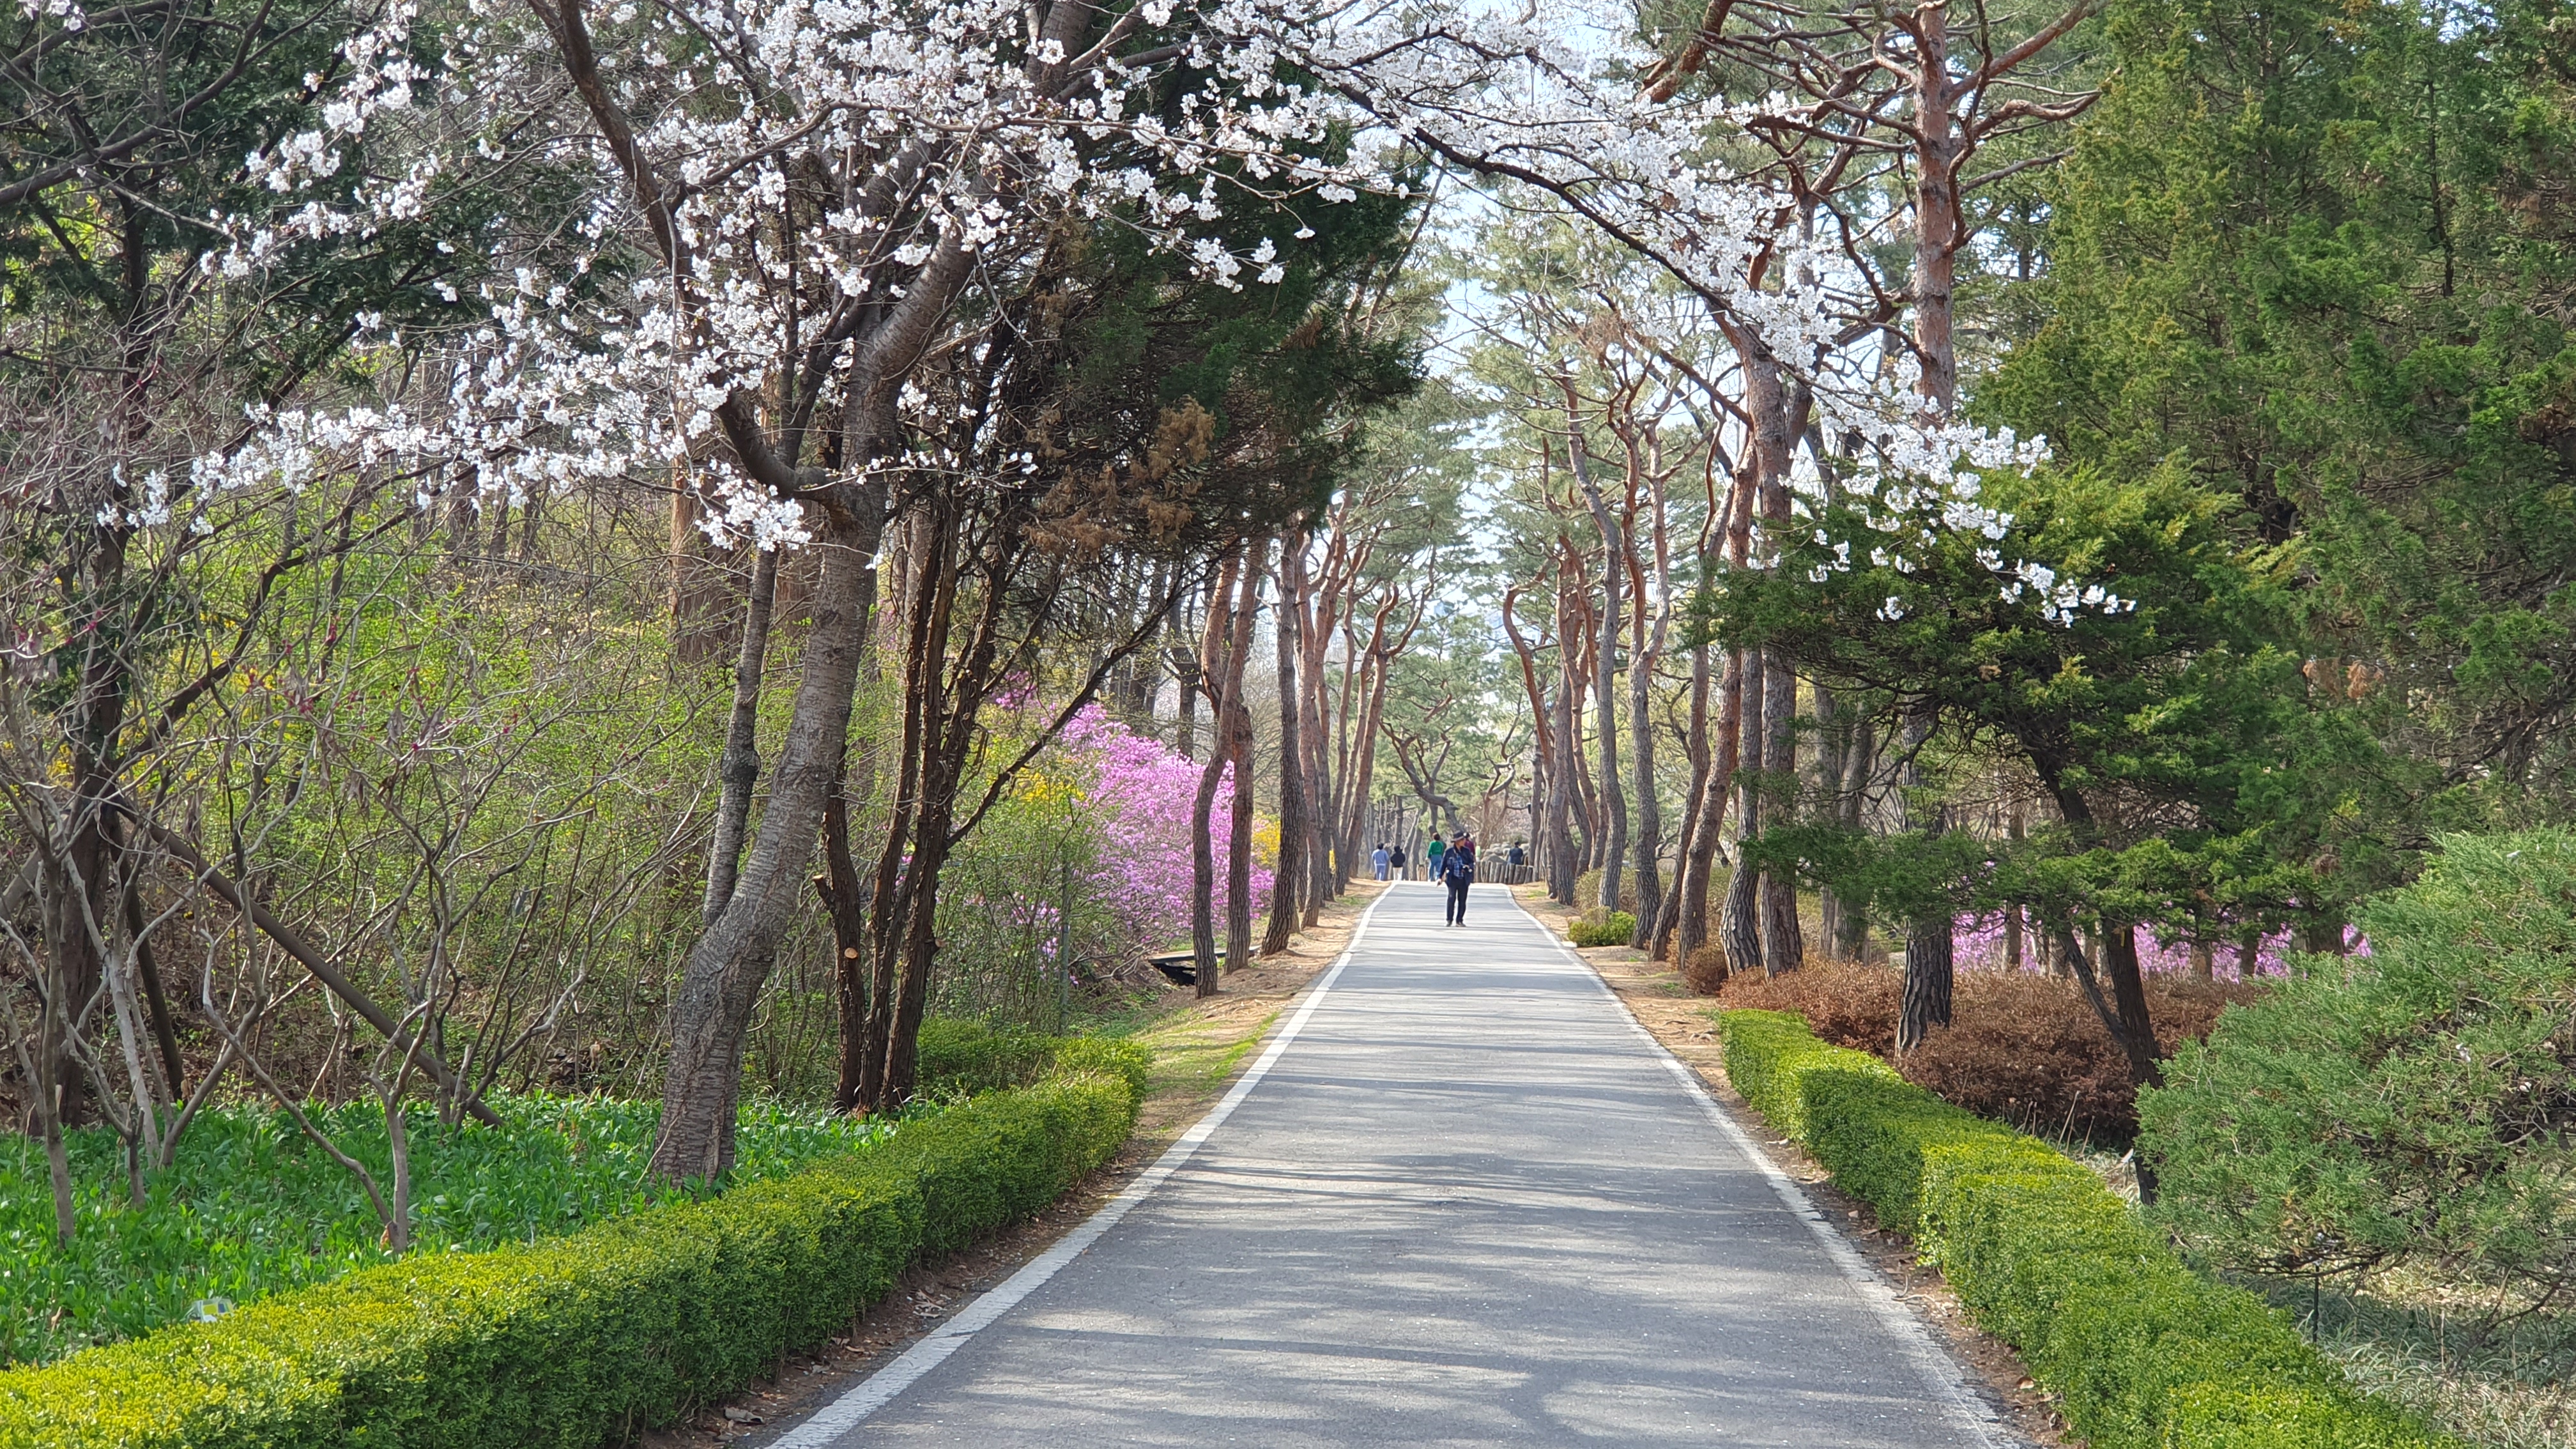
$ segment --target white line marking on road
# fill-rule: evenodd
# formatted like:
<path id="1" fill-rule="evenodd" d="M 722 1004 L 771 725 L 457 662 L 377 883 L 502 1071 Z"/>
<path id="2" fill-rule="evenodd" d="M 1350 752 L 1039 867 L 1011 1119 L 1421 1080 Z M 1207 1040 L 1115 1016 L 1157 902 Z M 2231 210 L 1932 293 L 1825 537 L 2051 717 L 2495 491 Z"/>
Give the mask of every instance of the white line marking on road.
<path id="1" fill-rule="evenodd" d="M 1936 1343 L 1924 1321 L 1905 1307 L 1894 1287 L 1850 1245 L 1793 1178 L 1779 1168 L 1692 1070 L 1651 1034 L 1599 973 L 1513 896 L 1513 906 L 1614 1003 L 1630 1027 L 1652 1050 L 1709 1117 L 1762 1172 L 1789 1211 L 1804 1222 L 1832 1261 L 1889 1331 L 1931 1395 L 1981 1444 L 2000 1449 L 1999 1435 L 2014 1445 L 2025 1441 L 2004 1426 L 1994 1411 L 1969 1387 L 1959 1363 Z"/>
<path id="2" fill-rule="evenodd" d="M 1345 949 L 1252 1066 L 1213 1110 L 1184 1133 L 1122 1193 L 1059 1241 L 930 1332 L 893 1361 L 773 1441 L 766 1449 L 827 1449 L 960 1348 L 979 1331 L 990 1326 L 1087 1249 L 1185 1163 L 1258 1084 L 1307 1023 L 1355 953 L 1378 906 L 1393 893 L 1383 890 L 1362 914 Z"/>

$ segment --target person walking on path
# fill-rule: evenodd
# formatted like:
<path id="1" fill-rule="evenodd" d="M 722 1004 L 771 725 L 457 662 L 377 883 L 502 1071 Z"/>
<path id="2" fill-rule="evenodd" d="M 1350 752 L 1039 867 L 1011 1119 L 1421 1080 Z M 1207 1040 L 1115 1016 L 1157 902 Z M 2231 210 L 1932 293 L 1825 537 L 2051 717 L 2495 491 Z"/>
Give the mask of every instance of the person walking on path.
<path id="1" fill-rule="evenodd" d="M 1474 878 L 1475 858 L 1473 847 L 1462 833 L 1440 858 L 1434 874 L 1447 885 L 1446 921 L 1449 926 L 1463 926 L 1469 888 Z"/>
<path id="2" fill-rule="evenodd" d="M 1406 873 L 1408 864 L 1406 852 L 1400 843 L 1392 847 L 1390 854 L 1390 864 L 1394 879 L 1400 881 L 1409 879 Z"/>
<path id="3" fill-rule="evenodd" d="M 1389 879 L 1391 856 L 1388 846 L 1381 842 L 1374 850 L 1372 857 L 1375 879 L 1385 881 Z"/>
<path id="4" fill-rule="evenodd" d="M 1424 853 L 1430 879 L 1435 881 L 1443 879 L 1442 866 L 1446 846 L 1441 836 L 1435 831 L 1427 842 Z"/>

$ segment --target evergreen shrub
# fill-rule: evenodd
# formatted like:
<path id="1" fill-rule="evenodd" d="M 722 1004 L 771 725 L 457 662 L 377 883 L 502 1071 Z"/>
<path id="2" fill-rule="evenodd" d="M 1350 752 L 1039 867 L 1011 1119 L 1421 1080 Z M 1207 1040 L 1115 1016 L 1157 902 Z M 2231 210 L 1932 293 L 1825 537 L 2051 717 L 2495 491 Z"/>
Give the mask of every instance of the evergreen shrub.
<path id="1" fill-rule="evenodd" d="M 1635 916 L 1625 911 L 1603 912 L 1595 908 L 1569 925 L 1569 939 L 1578 947 L 1626 945 L 1633 939 L 1637 924 Z"/>
<path id="2" fill-rule="evenodd" d="M 1844 1189 L 1872 1204 L 1882 1225 L 1912 1235 L 1924 1260 L 1938 1267 L 1983 1327 L 2012 1343 L 2092 1449 L 2449 1449 L 2454 1443 L 2357 1391 L 2303 1342 L 2288 1320 L 2253 1296 L 2195 1274 L 2092 1173 L 2036 1140 L 1948 1104 L 1905 1082 L 1876 1056 L 1819 1042 L 1791 1013 L 1735 1010 L 1718 1015 L 1729 1080 L 1773 1128 L 1804 1145 Z"/>
<path id="3" fill-rule="evenodd" d="M 1134 1125 L 1139 1081 L 1130 1048 L 1065 1050 L 1085 1066 L 1021 1089 L 991 1093 L 906 1128 L 876 1150 L 702 1200 L 644 1211 L 562 1237 L 493 1252 L 421 1255 L 251 1304 L 212 1323 L 179 1325 L 38 1368 L 0 1373 L 0 1445 L 10 1449 L 536 1449 L 583 1449 L 621 1441 L 773 1372 L 784 1353 L 816 1347 L 887 1290 L 915 1256 L 949 1252 L 1046 1206 L 1116 1149 Z"/>
<path id="4" fill-rule="evenodd" d="M 2361 908 L 2370 956 L 2300 958 L 2279 990 L 2260 1003 L 2227 1013 L 2205 1043 L 2182 1049 L 2168 1066 L 2165 1088 L 2143 1093 L 2141 1153 L 2157 1165 L 2168 1188 L 2157 1217 L 2198 1251 L 2227 1266 L 2258 1271 L 2358 1270 L 2412 1261 L 2542 1301 L 2576 1285 L 2576 879 L 2576 833 L 2557 828 L 2487 837 L 2448 836 L 2424 877 Z"/>

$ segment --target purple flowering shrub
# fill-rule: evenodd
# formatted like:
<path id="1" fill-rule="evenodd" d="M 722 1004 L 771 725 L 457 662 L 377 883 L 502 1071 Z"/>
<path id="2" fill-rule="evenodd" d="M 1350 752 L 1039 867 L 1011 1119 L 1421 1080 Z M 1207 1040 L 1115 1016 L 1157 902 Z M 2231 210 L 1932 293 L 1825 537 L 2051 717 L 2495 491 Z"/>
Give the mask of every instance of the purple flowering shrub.
<path id="1" fill-rule="evenodd" d="M 1052 1027 L 1060 996 L 1055 970 L 1068 900 L 1077 977 L 1092 977 L 1099 968 L 1188 943 L 1192 868 L 1191 816 L 1201 766 L 1161 742 L 1127 729 L 1094 708 L 1085 710 L 966 841 L 943 875 L 939 929 L 943 969 L 935 985 L 934 1011 L 963 1018 L 998 1017 Z M 1230 774 L 1220 782 L 1211 823 L 1217 872 L 1214 893 L 1221 942 L 1227 895 L 1223 863 L 1232 789 Z M 1256 915 L 1267 907 L 1272 872 L 1257 829 L 1252 905 Z"/>

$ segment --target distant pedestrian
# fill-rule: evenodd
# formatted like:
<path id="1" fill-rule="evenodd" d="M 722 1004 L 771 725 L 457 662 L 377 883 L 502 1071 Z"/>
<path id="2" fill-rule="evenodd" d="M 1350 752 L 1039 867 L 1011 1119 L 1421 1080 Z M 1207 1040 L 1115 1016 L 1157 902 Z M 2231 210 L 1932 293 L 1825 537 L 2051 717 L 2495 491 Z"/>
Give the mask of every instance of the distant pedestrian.
<path id="1" fill-rule="evenodd" d="M 1425 857 L 1429 878 L 1436 881 L 1442 879 L 1442 863 L 1446 846 L 1441 836 L 1434 831 L 1425 848 Z"/>
<path id="2" fill-rule="evenodd" d="M 1390 851 L 1390 862 L 1394 879 L 1401 881 L 1408 878 L 1406 872 L 1408 863 L 1406 852 L 1399 843 Z"/>
<path id="3" fill-rule="evenodd" d="M 1435 875 L 1447 886 L 1446 921 L 1450 926 L 1463 926 L 1466 903 L 1475 868 L 1473 845 L 1463 833 L 1445 851 Z"/>
<path id="4" fill-rule="evenodd" d="M 1372 855 L 1372 861 L 1375 878 L 1380 881 L 1388 881 L 1392 856 L 1386 843 L 1378 843 Z"/>
<path id="5" fill-rule="evenodd" d="M 1515 869 L 1523 867 L 1527 864 L 1526 854 L 1522 842 L 1516 840 L 1510 847 L 1507 856 L 1507 863 Z"/>

